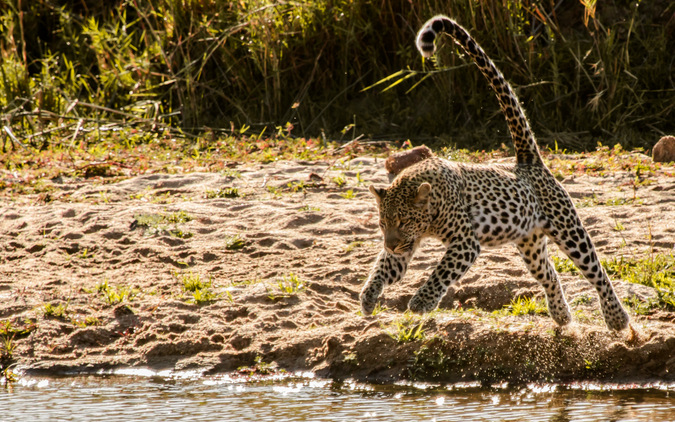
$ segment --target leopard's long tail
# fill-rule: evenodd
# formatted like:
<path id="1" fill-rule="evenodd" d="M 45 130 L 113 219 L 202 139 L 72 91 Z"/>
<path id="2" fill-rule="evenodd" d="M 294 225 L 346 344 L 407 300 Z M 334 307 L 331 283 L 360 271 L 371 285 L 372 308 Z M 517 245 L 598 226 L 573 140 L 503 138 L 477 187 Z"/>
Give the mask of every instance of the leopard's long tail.
<path id="1" fill-rule="evenodd" d="M 543 165 L 536 140 L 516 94 L 501 72 L 483 50 L 464 28 L 451 19 L 442 15 L 438 15 L 427 21 L 417 34 L 416 45 L 421 54 L 425 57 L 430 57 L 435 51 L 434 41 L 437 35 L 444 32 L 450 35 L 453 39 L 472 59 L 493 88 L 505 117 L 515 146 L 517 163 L 523 165 Z"/>

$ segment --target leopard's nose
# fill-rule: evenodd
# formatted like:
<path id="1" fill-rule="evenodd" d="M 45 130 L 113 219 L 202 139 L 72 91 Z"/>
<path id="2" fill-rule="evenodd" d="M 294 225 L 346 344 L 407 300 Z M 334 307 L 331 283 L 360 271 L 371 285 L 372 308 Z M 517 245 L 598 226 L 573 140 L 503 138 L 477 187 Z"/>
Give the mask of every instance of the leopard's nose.
<path id="1" fill-rule="evenodd" d="M 384 244 L 385 248 L 388 252 L 393 253 L 399 245 L 401 240 L 399 236 L 395 233 L 388 232 L 390 233 L 385 233 Z"/>
<path id="2" fill-rule="evenodd" d="M 389 253 L 391 254 L 395 254 L 396 249 L 400 246 L 400 241 L 397 237 L 396 239 L 385 239 L 384 246 L 385 250 Z"/>

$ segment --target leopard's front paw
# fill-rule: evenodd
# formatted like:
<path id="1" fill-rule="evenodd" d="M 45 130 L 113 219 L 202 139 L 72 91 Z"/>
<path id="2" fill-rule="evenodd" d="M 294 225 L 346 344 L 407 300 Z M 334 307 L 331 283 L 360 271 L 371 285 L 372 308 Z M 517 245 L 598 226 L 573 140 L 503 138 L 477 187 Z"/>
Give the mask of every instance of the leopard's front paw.
<path id="1" fill-rule="evenodd" d="M 361 301 L 361 310 L 364 316 L 368 316 L 372 315 L 377 303 L 377 301 L 366 301 L 362 296 Z"/>
<path id="2" fill-rule="evenodd" d="M 438 302 L 428 299 L 423 298 L 420 294 L 415 294 L 410 301 L 407 307 L 412 311 L 416 313 L 425 313 L 429 312 L 433 310 L 438 306 Z"/>
<path id="3" fill-rule="evenodd" d="M 361 309 L 364 316 L 368 316 L 372 315 L 377 303 L 378 296 L 375 292 L 370 289 L 365 289 L 360 293 Z"/>

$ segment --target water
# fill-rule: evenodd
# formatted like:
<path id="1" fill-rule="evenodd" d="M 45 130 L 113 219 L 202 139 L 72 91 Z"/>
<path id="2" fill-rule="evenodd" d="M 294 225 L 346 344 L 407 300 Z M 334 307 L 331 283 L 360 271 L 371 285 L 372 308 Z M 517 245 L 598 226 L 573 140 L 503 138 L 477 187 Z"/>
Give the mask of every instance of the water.
<path id="1" fill-rule="evenodd" d="M 530 385 L 520 388 L 500 386 L 485 389 L 473 384 L 445 386 L 423 384 L 415 385 L 375 385 L 314 379 L 310 377 L 251 382 L 226 376 L 202 377 L 188 374 L 165 376 L 154 374 L 140 377 L 136 371 L 134 375 L 106 375 L 51 378 L 23 377 L 9 388 L 0 388 L 0 421 L 7 421 L 170 421 L 174 420 L 217 421 L 349 421 L 545 421 L 556 422 L 579 421 L 675 421 L 675 384 L 631 385 L 584 384 L 560 385 Z"/>

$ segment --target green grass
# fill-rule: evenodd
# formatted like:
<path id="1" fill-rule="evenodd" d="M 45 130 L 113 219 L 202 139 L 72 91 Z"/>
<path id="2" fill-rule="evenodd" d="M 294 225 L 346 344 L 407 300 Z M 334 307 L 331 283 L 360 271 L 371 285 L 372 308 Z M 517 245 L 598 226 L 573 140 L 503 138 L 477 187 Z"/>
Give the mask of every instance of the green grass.
<path id="1" fill-rule="evenodd" d="M 237 187 L 230 187 L 226 188 L 213 190 L 208 190 L 205 192 L 205 196 L 207 199 L 222 198 L 238 198 L 242 196 Z"/>
<path id="2" fill-rule="evenodd" d="M 567 258 L 562 258 L 553 254 L 549 256 L 557 273 L 562 273 L 579 274 L 579 270 L 577 268 L 571 260 Z"/>
<path id="3" fill-rule="evenodd" d="M 580 198 L 582 199 L 575 204 L 579 208 L 593 207 L 600 206 L 611 206 L 634 205 L 638 205 L 642 204 L 642 200 L 636 197 L 632 198 L 609 198 L 603 201 L 598 198 L 596 194 L 592 195 L 594 196 Z"/>
<path id="4" fill-rule="evenodd" d="M 621 232 L 626 230 L 625 226 L 620 222 L 616 220 L 615 225 L 613 228 L 614 231 Z"/>
<path id="5" fill-rule="evenodd" d="M 256 279 L 247 279 L 242 281 L 229 283 L 231 287 L 244 287 L 261 283 L 263 282 L 263 280 L 259 278 L 254 278 Z"/>
<path id="6" fill-rule="evenodd" d="M 254 358 L 254 364 L 251 366 L 242 366 L 236 369 L 240 374 L 252 376 L 255 375 L 269 375 L 277 373 L 285 373 L 286 371 L 282 369 L 277 369 L 277 367 L 273 364 L 268 363 L 264 361 L 262 356 L 259 355 Z"/>
<path id="7" fill-rule="evenodd" d="M 352 189 L 349 189 L 349 190 L 339 195 L 346 199 L 354 199 L 356 195 Z"/>
<path id="8" fill-rule="evenodd" d="M 41 310 L 44 317 L 47 318 L 68 319 L 69 312 L 68 309 L 69 304 L 67 301 L 65 304 L 61 304 L 55 305 L 51 303 L 44 303 Z"/>
<path id="9" fill-rule="evenodd" d="M 641 315 L 647 315 L 651 314 L 654 310 L 661 307 L 660 301 L 657 299 L 649 298 L 646 300 L 641 300 L 638 296 L 634 295 L 633 296 L 622 299 L 622 302 L 633 310 L 636 314 Z"/>
<path id="10" fill-rule="evenodd" d="M 182 284 L 182 290 L 189 295 L 188 301 L 200 305 L 204 305 L 212 303 L 220 298 L 220 294 L 214 293 L 212 290 L 213 284 L 212 277 L 209 276 L 209 280 L 203 280 L 200 275 L 189 271 L 189 272 L 180 274 L 176 272 L 174 275 Z M 233 301 L 231 294 L 228 291 L 228 300 Z"/>
<path id="11" fill-rule="evenodd" d="M 9 320 L 0 321 L 0 381 L 6 385 L 11 382 L 16 381 L 16 375 L 10 370 L 15 361 L 16 340 L 27 336 L 32 332 L 37 329 L 36 321 L 25 319 L 22 324 L 18 324 Z"/>
<path id="12" fill-rule="evenodd" d="M 424 340 L 426 336 L 424 326 L 426 319 L 407 311 L 403 316 L 392 321 L 385 329 L 388 335 L 399 343 L 405 343 Z"/>
<path id="13" fill-rule="evenodd" d="M 246 247 L 247 242 L 246 242 L 245 238 L 241 237 L 242 236 L 238 234 L 231 236 L 225 236 L 225 249 L 232 251 L 240 250 Z"/>
<path id="14" fill-rule="evenodd" d="M 170 236 L 185 239 L 190 238 L 194 235 L 188 231 L 184 231 L 177 225 L 191 221 L 192 217 L 185 211 L 177 211 L 179 212 L 152 214 L 138 214 L 134 216 L 134 221 L 133 226 L 144 228 L 147 234 L 152 235 L 164 234 Z"/>
<path id="15" fill-rule="evenodd" d="M 344 253 L 349 253 L 360 247 L 364 246 L 365 242 L 363 241 L 352 241 L 354 242 L 350 242 L 344 249 Z"/>
<path id="16" fill-rule="evenodd" d="M 272 287 L 266 286 L 268 298 L 273 301 L 290 297 L 295 296 L 307 289 L 308 283 L 301 279 L 296 275 L 290 272 L 290 274 L 281 278 L 276 280 Z"/>
<path id="17" fill-rule="evenodd" d="M 225 177 L 232 178 L 236 179 L 241 178 L 241 173 L 238 171 L 233 169 L 227 168 L 223 170 L 222 169 L 221 174 Z"/>
<path id="18" fill-rule="evenodd" d="M 125 302 L 132 302 L 141 292 L 140 290 L 132 287 L 119 285 L 115 286 L 110 286 L 107 279 L 102 282 L 97 284 L 95 291 L 99 294 L 104 302 L 109 305 L 116 305 Z"/>
<path id="19" fill-rule="evenodd" d="M 71 321 L 72 323 L 81 328 L 83 328 L 91 326 L 97 326 L 101 325 L 101 322 L 99 318 L 92 316 L 85 316 L 84 318 L 80 317 L 74 317 Z"/>
<path id="20" fill-rule="evenodd" d="M 627 171 L 634 174 L 634 178 L 630 185 L 634 188 L 651 183 L 653 175 L 663 166 L 659 163 L 655 163 L 647 156 L 643 154 L 644 150 L 640 148 L 630 151 L 626 150 L 620 144 L 616 144 L 611 148 L 599 142 L 592 152 L 579 154 L 570 157 L 568 152 L 563 156 L 545 155 L 544 160 L 553 173 L 563 178 L 572 175 L 585 175 L 601 177 L 605 177 L 617 172 L 623 172 Z M 587 201 L 597 201 L 597 196 L 584 198 Z M 635 190 L 631 201 L 636 202 Z"/>
<path id="21" fill-rule="evenodd" d="M 209 304 L 215 301 L 220 298 L 220 295 L 215 293 L 208 288 L 203 289 L 199 289 L 191 292 L 191 297 L 190 301 L 198 305 L 202 305 Z M 228 298 L 232 303 L 233 299 L 228 291 Z"/>
<path id="22" fill-rule="evenodd" d="M 591 303 L 591 299 L 589 296 L 585 295 L 580 295 L 570 302 L 570 305 L 583 305 Z"/>
<path id="23" fill-rule="evenodd" d="M 212 281 L 211 277 L 206 281 L 202 280 L 200 275 L 191 272 L 191 271 L 180 275 L 176 274 L 176 275 L 182 283 L 182 287 L 184 291 L 188 292 L 192 292 L 203 289 L 210 288 L 212 285 Z"/>
<path id="24" fill-rule="evenodd" d="M 379 303 L 377 303 L 371 314 L 371 316 L 375 316 L 382 313 L 389 311 L 388 307 Z M 362 310 L 359 309 L 357 312 L 357 315 L 362 316 L 363 316 Z"/>
<path id="25" fill-rule="evenodd" d="M 193 219 L 184 211 L 177 212 L 166 214 L 141 214 L 134 216 L 137 226 L 144 227 L 157 227 L 163 224 L 177 224 L 191 221 Z"/>
<path id="26" fill-rule="evenodd" d="M 3 148 L 44 148 L 54 144 L 70 150 L 98 142 L 105 131 L 131 125 L 134 135 L 119 140 L 126 144 L 155 142 L 159 138 L 194 140 L 184 157 L 197 160 L 207 157 L 220 135 L 244 136 L 249 140 L 236 153 L 268 162 L 283 158 L 278 143 L 264 138 L 297 138 L 316 147 L 303 149 L 302 160 L 316 157 L 318 149 L 327 147 L 326 139 L 353 140 L 364 134 L 376 138 L 439 137 L 474 148 L 496 148 L 505 141 L 504 122 L 492 93 L 479 73 L 451 48 L 442 48 L 435 60 L 421 61 L 410 36 L 428 18 L 441 11 L 457 19 L 473 34 L 517 88 L 542 139 L 579 150 L 594 146 L 598 136 L 649 147 L 657 133 L 672 133 L 672 89 L 662 83 L 670 78 L 670 37 L 664 17 L 673 11 L 667 2 L 637 8 L 630 2 L 612 3 L 595 12 L 595 2 L 585 2 L 573 13 L 554 13 L 550 4 L 531 5 L 515 0 L 489 0 L 476 7 L 472 0 L 460 0 L 450 3 L 434 0 L 407 6 L 388 0 L 378 3 L 347 0 L 275 3 L 270 0 L 243 2 L 234 7 L 228 2 L 180 2 L 161 0 L 150 2 L 104 2 L 84 8 L 78 3 L 27 2 L 0 10 L 0 54 L 0 108 L 13 135 L 3 138 Z M 393 75 L 381 89 L 362 90 Z M 589 12 L 583 26 L 579 18 L 585 6 Z M 320 140 L 306 140 L 325 133 Z"/>
<path id="27" fill-rule="evenodd" d="M 524 315 L 548 315 L 548 309 L 545 301 L 527 297 L 519 297 L 512 300 L 510 304 L 505 306 L 502 310 L 495 312 L 507 315 L 521 316 Z"/>
<path id="28" fill-rule="evenodd" d="M 337 185 L 337 186 L 341 188 L 347 184 L 347 181 L 344 175 L 342 174 L 332 178 L 333 183 Z"/>
<path id="29" fill-rule="evenodd" d="M 616 277 L 628 282 L 644 285 L 654 288 L 657 296 L 654 303 L 648 304 L 649 307 L 657 306 L 671 311 L 675 311 L 675 257 L 671 254 L 664 254 L 650 253 L 647 257 L 641 258 L 621 256 L 602 261 L 602 265 L 610 276 Z M 632 304 L 636 299 L 629 298 Z"/>

